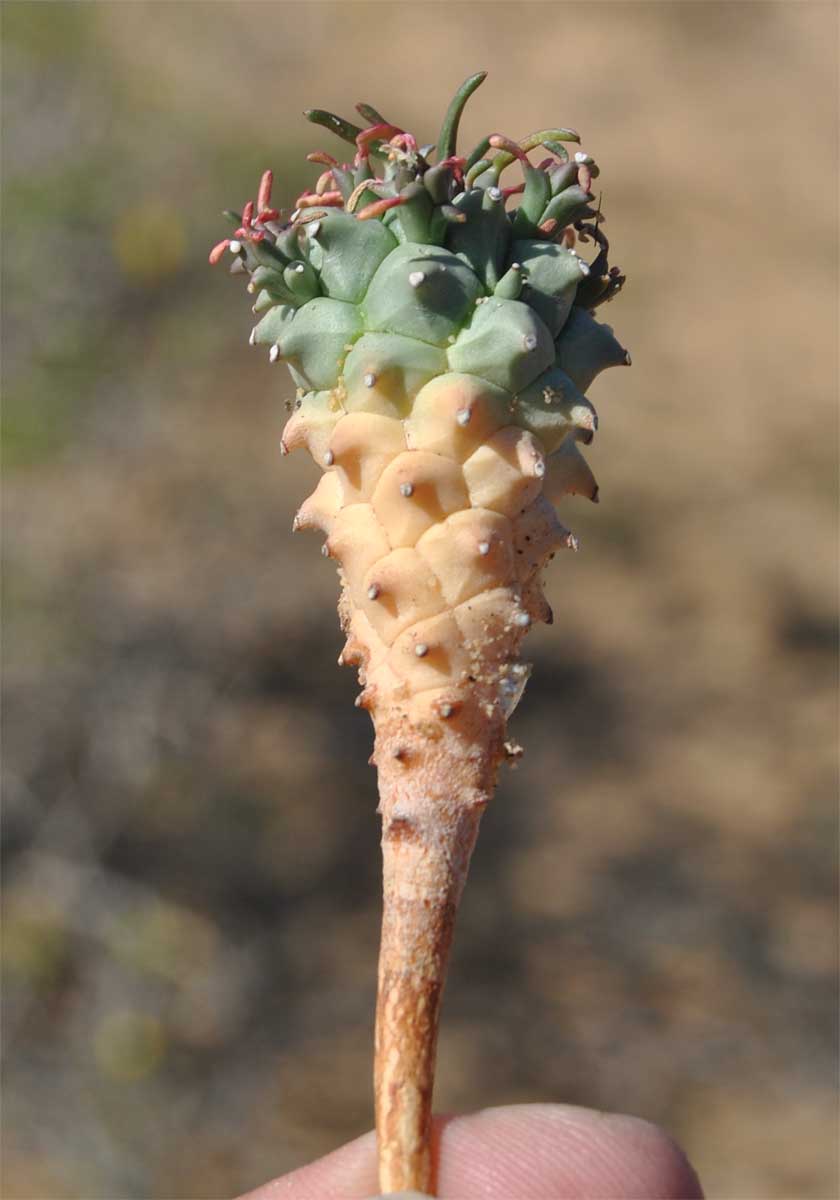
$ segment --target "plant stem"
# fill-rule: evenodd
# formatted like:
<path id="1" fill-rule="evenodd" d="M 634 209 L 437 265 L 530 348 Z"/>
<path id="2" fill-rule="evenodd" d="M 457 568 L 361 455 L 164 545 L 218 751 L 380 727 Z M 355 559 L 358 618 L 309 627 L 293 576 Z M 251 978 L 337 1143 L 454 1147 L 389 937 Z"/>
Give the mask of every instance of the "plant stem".
<path id="1" fill-rule="evenodd" d="M 375 1040 L 375 1088 L 380 1187 L 384 1193 L 413 1189 L 432 1195 L 434 1183 L 430 1144 L 431 1113 L 439 1014 L 457 911 L 481 817 L 494 788 L 497 767 L 502 755 L 502 718 L 481 716 L 476 705 L 430 735 L 399 718 L 377 720 L 376 757 L 379 779 L 383 861 L 383 914 Z"/>

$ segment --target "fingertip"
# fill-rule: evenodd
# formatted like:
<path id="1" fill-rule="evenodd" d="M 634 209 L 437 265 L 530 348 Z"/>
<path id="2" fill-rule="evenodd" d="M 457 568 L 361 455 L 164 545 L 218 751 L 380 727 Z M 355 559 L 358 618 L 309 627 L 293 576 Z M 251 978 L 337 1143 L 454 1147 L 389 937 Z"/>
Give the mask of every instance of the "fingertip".
<path id="1" fill-rule="evenodd" d="M 442 1123 L 437 1141 L 438 1187 L 441 1198 L 485 1195 L 515 1197 L 519 1200 L 702 1200 L 703 1194 L 696 1176 L 682 1151 L 661 1129 L 645 1121 L 568 1106 L 540 1104 L 490 1109 Z"/>
<path id="2" fill-rule="evenodd" d="M 640 1195 L 650 1196 L 654 1200 L 704 1200 L 704 1193 L 698 1176 L 684 1151 L 677 1141 L 661 1127 L 643 1119 L 621 1114 L 605 1114 L 605 1120 L 614 1139 L 614 1144 L 625 1157 L 626 1161 L 634 1163 L 641 1174 L 639 1182 L 645 1188 L 654 1190 L 640 1191 Z"/>

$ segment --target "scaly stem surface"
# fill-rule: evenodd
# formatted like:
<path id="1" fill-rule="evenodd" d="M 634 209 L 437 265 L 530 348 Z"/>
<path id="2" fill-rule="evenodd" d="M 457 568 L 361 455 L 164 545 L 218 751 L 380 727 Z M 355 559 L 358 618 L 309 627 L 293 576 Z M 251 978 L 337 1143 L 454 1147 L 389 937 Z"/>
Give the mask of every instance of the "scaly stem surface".
<path id="1" fill-rule="evenodd" d="M 377 722 L 376 757 L 379 779 L 383 861 L 383 915 L 375 1041 L 375 1086 L 380 1188 L 384 1193 L 415 1189 L 431 1195 L 435 1186 L 430 1146 L 430 1126 L 439 1012 L 458 906 L 482 814 L 493 791 L 498 763 L 502 756 L 502 722 L 476 713 L 461 712 L 459 720 L 436 737 L 421 736 L 403 720 L 390 718 Z"/>

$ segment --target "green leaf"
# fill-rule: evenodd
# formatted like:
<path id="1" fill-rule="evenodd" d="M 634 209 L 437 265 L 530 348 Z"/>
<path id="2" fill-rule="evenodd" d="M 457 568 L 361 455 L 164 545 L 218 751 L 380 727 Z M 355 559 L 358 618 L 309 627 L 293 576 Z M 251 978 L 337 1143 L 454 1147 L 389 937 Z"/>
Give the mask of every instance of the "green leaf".
<path id="1" fill-rule="evenodd" d="M 485 79 L 488 72 L 482 71 L 467 78 L 462 84 L 451 101 L 443 122 L 437 148 L 438 162 L 453 155 L 456 149 L 458 127 L 462 113 L 469 98 Z"/>
<path id="2" fill-rule="evenodd" d="M 327 111 L 315 109 L 304 110 L 304 116 L 310 121 L 328 129 L 344 140 L 355 145 L 356 139 L 362 132 L 361 128 Z"/>

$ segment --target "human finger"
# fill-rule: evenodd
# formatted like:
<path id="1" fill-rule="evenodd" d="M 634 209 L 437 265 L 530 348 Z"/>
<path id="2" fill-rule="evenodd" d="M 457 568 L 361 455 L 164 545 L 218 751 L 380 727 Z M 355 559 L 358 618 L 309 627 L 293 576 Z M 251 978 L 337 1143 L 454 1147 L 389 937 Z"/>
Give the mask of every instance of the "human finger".
<path id="1" fill-rule="evenodd" d="M 702 1200 L 703 1193 L 696 1175 L 679 1147 L 660 1128 L 636 1118 L 561 1105 L 533 1104 L 488 1109 L 472 1114 L 436 1120 L 433 1147 L 438 1196 L 445 1198 L 497 1197 L 501 1200 Z M 369 1133 L 312 1164 L 277 1179 L 239 1200 L 357 1200 L 377 1194 L 375 1136 Z"/>

